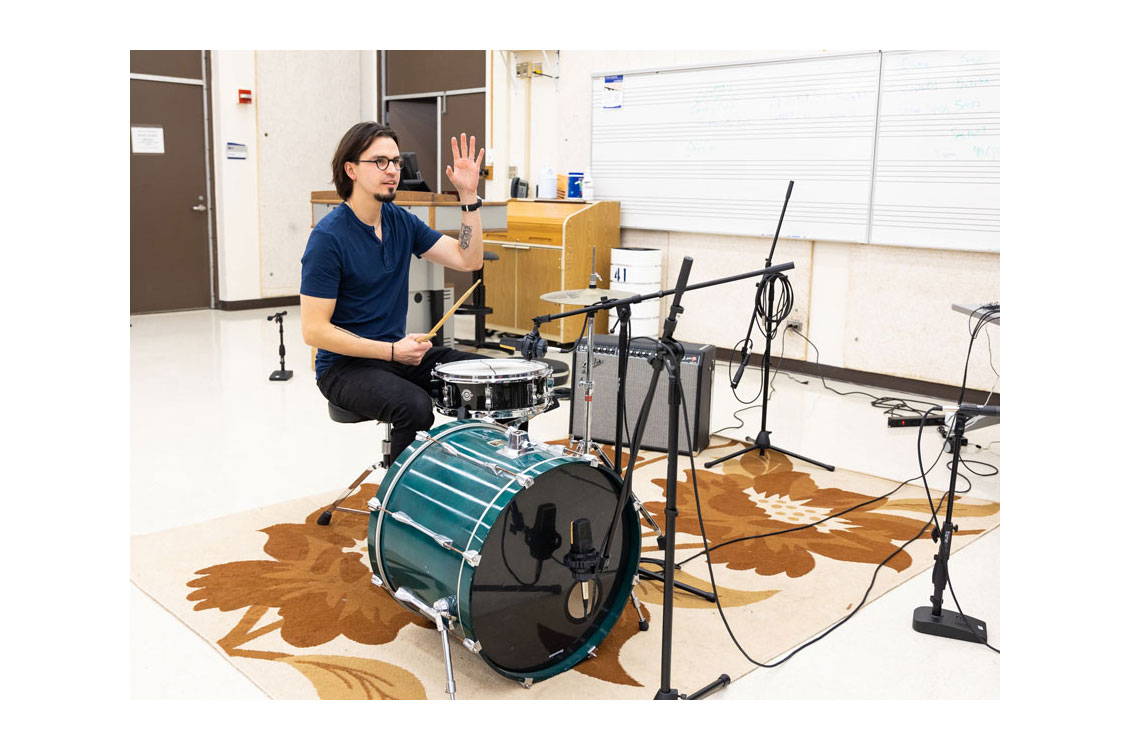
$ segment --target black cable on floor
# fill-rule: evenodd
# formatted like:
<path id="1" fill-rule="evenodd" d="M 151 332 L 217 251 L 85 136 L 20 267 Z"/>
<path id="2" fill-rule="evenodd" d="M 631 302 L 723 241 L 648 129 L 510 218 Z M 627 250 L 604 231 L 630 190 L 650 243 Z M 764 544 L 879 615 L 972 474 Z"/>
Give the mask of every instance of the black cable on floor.
<path id="1" fill-rule="evenodd" d="M 750 657 L 742 647 L 729 624 L 720 601 L 714 576 L 709 551 L 726 545 L 709 546 L 705 531 L 697 483 L 697 476 L 693 453 L 690 456 L 692 484 L 694 492 L 701 537 L 703 541 L 703 552 L 697 554 L 705 554 L 707 559 L 707 568 L 715 601 L 716 608 L 732 641 L 741 654 L 750 662 L 760 667 L 771 668 L 781 665 L 806 648 L 818 642 L 852 618 L 860 611 L 876 582 L 878 573 L 888 562 L 913 542 L 920 538 L 925 531 L 930 527 L 931 521 L 927 521 L 920 530 L 886 558 L 876 567 L 869 585 L 858 605 L 847 615 L 814 638 L 799 646 L 778 661 L 764 664 Z M 688 435 L 690 430 L 689 416 L 686 406 L 685 394 L 682 388 L 681 377 L 677 374 L 677 380 L 683 408 L 684 425 Z M 940 450 L 938 456 L 934 462 L 935 466 L 941 455 Z M 908 480 L 895 489 L 891 494 L 909 481 Z M 925 471 L 921 477 L 925 485 Z M 794 531 L 808 526 L 787 530 Z M 667 533 L 675 533 L 675 530 L 668 530 Z M 932 519 L 936 525 L 936 514 Z M 921 439 L 921 427 L 918 438 Z M 762 536 L 771 536 L 781 532 Z M 876 498 L 870 503 L 882 498 Z M 856 507 L 862 507 L 867 502 Z"/>

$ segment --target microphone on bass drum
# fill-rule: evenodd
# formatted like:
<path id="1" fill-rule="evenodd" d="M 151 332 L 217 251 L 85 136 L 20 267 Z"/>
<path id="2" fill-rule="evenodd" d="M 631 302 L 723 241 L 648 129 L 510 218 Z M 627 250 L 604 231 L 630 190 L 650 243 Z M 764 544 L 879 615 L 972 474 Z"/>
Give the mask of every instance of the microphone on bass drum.
<path id="1" fill-rule="evenodd" d="M 582 517 L 574 520 L 571 526 L 571 543 L 570 550 L 564 557 L 564 561 L 569 568 L 575 581 L 579 583 L 582 600 L 582 617 L 587 617 L 592 613 L 594 605 L 591 587 L 591 582 L 598 572 L 601 556 L 599 551 L 593 546 L 590 519 Z"/>

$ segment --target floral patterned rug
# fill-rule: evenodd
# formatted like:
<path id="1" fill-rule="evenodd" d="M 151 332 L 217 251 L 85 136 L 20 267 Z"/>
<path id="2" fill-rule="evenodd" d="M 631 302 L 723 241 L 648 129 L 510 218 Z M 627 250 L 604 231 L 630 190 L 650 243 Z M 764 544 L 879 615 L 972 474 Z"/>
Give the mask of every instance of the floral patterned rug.
<path id="1" fill-rule="evenodd" d="M 371 583 L 364 515 L 338 513 L 328 527 L 315 523 L 323 507 L 337 495 L 333 491 L 183 528 L 131 539 L 131 581 L 210 643 L 269 696 L 282 699 L 446 699 L 446 676 L 439 637 L 430 621 L 413 614 Z M 886 498 L 808 528 L 722 546 L 711 553 L 714 575 L 730 627 L 747 653 L 762 663 L 774 659 L 834 624 L 857 606 L 878 565 L 909 539 L 917 539 L 890 559 L 879 573 L 869 602 L 932 565 L 936 545 L 930 540 L 928 503 L 921 487 L 908 486 Z M 717 438 L 695 461 L 706 536 L 714 543 L 802 527 L 891 491 L 898 482 L 838 469 L 832 474 L 775 452 L 762 457 L 754 451 L 705 471 L 704 463 L 735 450 L 736 442 Z M 662 585 L 643 579 L 637 589 L 651 627 L 641 632 L 631 603 L 590 660 L 527 689 L 498 675 L 481 658 L 451 641 L 458 699 L 651 699 L 660 684 Z M 672 681 L 679 686 L 706 685 L 724 672 L 736 679 L 754 669 L 732 643 L 714 604 L 681 591 L 674 597 Z M 703 548 L 687 456 L 679 461 L 677 560 L 685 560 Z M 665 455 L 642 452 L 633 478 L 636 495 L 662 526 L 666 481 Z M 960 530 L 952 542 L 955 550 L 999 524 L 999 503 L 960 497 L 954 507 Z M 678 572 L 676 579 L 708 591 L 710 582 L 703 554 Z M 363 509 L 378 487 L 364 483 L 345 505 Z M 653 531 L 643 526 L 644 557 L 660 558 Z"/>

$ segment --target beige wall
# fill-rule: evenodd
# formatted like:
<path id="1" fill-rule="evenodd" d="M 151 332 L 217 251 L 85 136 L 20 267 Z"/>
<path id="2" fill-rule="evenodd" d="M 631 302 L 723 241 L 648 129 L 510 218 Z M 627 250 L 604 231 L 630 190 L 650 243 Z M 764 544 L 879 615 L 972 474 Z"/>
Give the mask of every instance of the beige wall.
<path id="1" fill-rule="evenodd" d="M 300 283 L 300 259 L 309 235 L 311 217 L 309 195 L 312 190 L 332 190 L 329 162 L 339 139 L 353 123 L 375 117 L 375 52 L 352 51 L 311 52 L 307 51 L 212 51 L 213 87 L 211 98 L 214 122 L 219 298 L 224 302 L 297 295 Z M 248 149 L 247 161 L 227 160 L 224 145 L 229 141 L 244 143 Z M 251 106 L 236 102 L 239 88 L 252 89 L 254 102 Z"/>

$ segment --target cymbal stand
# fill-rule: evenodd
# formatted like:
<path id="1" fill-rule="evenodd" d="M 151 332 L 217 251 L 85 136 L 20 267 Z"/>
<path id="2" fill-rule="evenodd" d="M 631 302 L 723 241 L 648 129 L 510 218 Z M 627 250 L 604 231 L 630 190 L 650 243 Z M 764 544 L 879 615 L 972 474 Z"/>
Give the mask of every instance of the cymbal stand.
<path id="1" fill-rule="evenodd" d="M 587 327 L 587 353 L 584 380 L 578 382 L 584 387 L 585 419 L 583 440 L 581 448 L 582 453 L 587 454 L 592 450 L 591 431 L 591 411 L 593 387 L 593 357 L 594 335 L 595 312 L 591 312 L 586 315 L 585 323 Z M 589 289 L 597 289 L 597 281 L 602 279 L 595 269 L 596 249 L 594 244 L 592 251 L 592 265 L 589 282 Z"/>

